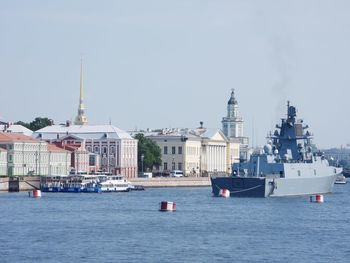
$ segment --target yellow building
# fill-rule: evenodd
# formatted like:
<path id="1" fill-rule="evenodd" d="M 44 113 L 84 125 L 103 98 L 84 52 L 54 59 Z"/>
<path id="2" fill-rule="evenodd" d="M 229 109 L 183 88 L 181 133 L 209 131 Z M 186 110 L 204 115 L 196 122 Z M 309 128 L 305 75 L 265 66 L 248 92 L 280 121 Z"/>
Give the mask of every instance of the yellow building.
<path id="1" fill-rule="evenodd" d="M 239 141 L 231 140 L 226 138 L 222 131 L 202 128 L 201 128 L 189 130 L 190 129 L 179 129 L 165 130 L 161 133 L 157 134 L 147 135 L 146 136 L 156 142 L 161 149 L 162 155 L 162 164 L 159 170 L 165 172 L 169 172 L 173 170 L 182 170 L 185 176 L 206 176 L 219 173 L 230 173 L 231 169 L 232 163 L 239 161 Z"/>

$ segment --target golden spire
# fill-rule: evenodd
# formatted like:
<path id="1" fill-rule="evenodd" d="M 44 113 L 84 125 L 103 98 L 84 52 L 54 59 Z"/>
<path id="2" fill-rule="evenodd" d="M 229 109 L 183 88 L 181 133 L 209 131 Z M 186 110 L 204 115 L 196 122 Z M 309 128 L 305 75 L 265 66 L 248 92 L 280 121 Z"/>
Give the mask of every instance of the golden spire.
<path id="1" fill-rule="evenodd" d="M 86 117 L 85 113 L 85 109 L 83 101 L 83 61 L 81 57 L 81 62 L 80 79 L 80 96 L 79 101 L 78 114 L 74 123 L 76 124 L 74 125 L 84 125 L 88 123 L 87 117 Z"/>

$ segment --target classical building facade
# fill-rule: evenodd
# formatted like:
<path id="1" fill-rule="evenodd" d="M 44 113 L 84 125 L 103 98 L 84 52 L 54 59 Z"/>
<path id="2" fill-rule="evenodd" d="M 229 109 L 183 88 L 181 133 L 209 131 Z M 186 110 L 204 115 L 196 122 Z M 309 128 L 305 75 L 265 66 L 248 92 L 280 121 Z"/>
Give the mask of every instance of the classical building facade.
<path id="1" fill-rule="evenodd" d="M 5 176 L 7 173 L 7 151 L 5 149 L 1 148 L 0 149 L 0 176 Z"/>
<path id="2" fill-rule="evenodd" d="M 234 89 L 232 90 L 230 98 L 227 104 L 227 113 L 226 117 L 223 117 L 222 122 L 222 130 L 225 136 L 230 140 L 232 139 L 234 142 L 238 140 L 240 143 L 240 159 L 246 160 L 248 157 L 248 150 L 249 142 L 248 137 L 244 137 L 244 123 L 243 119 L 239 114 L 238 103 L 235 97 Z"/>
<path id="3" fill-rule="evenodd" d="M 68 174 L 70 167 L 70 162 L 71 156 L 69 152 L 62 149 L 54 149 L 54 146 L 49 146 L 47 142 L 36 140 L 31 137 L 20 134 L 7 132 L 5 133 L 0 133 L 0 148 L 6 151 L 7 167 L 5 175 L 10 176 L 42 175 L 64 174 Z"/>
<path id="4" fill-rule="evenodd" d="M 219 173 L 229 173 L 233 162 L 239 159 L 239 142 L 234 143 L 233 141 L 228 140 L 220 130 L 209 130 L 202 127 L 193 130 L 185 129 L 178 129 L 168 130 L 163 133 L 146 135 L 146 137 L 155 141 L 162 151 L 162 166 L 158 168 L 161 171 L 182 170 L 187 176 L 207 176 L 208 174 Z"/>
<path id="5" fill-rule="evenodd" d="M 68 123 L 65 125 L 58 125 L 48 126 L 35 132 L 33 136 L 38 139 L 41 139 L 59 146 L 63 148 L 68 147 L 76 147 L 81 149 L 74 154 L 75 162 L 81 166 L 74 165 L 74 169 L 91 173 L 96 172 L 102 172 L 116 174 L 120 174 L 129 177 L 137 177 L 137 140 L 133 139 L 128 133 L 112 125 L 71 125 Z M 84 150 L 88 151 L 88 155 L 83 154 Z M 84 161 L 85 165 L 80 162 Z"/>

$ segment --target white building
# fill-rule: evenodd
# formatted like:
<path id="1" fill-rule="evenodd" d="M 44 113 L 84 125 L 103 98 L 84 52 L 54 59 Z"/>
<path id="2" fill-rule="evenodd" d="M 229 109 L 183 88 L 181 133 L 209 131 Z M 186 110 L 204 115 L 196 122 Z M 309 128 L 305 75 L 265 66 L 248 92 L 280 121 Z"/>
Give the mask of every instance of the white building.
<path id="1" fill-rule="evenodd" d="M 16 133 L 0 133 L 0 148 L 5 149 L 7 153 L 7 166 L 6 175 L 9 176 L 42 175 L 50 175 L 52 171 L 49 167 L 60 167 L 59 174 L 68 174 L 70 162 L 70 152 L 61 149 L 60 151 L 56 150 L 51 152 L 47 142 L 36 140 L 28 136 Z"/>
<path id="2" fill-rule="evenodd" d="M 229 141 L 220 130 L 208 130 L 202 127 L 193 130 L 185 129 L 182 130 L 178 129 L 168 130 L 161 134 L 157 134 L 145 135 L 149 138 L 156 142 L 161 149 L 162 155 L 162 166 L 160 167 L 160 171 L 181 170 L 188 176 L 205 176 L 212 173 L 229 173 L 233 162 L 237 161 L 239 158 L 239 142 Z"/>
<path id="3" fill-rule="evenodd" d="M 49 160 L 48 174 L 51 175 L 63 175 L 67 174 L 70 169 L 71 157 L 71 153 L 68 151 L 51 144 L 48 144 Z"/>
<path id="4" fill-rule="evenodd" d="M 0 148 L 0 176 L 3 176 L 7 174 L 7 151 L 4 149 Z"/>
<path id="5" fill-rule="evenodd" d="M 137 177 L 137 140 L 133 139 L 128 133 L 112 125 L 68 125 L 58 125 L 48 126 L 35 132 L 33 135 L 34 137 L 51 143 L 79 147 L 85 144 L 85 149 L 89 152 L 98 156 L 100 161 L 99 171 L 116 174 L 120 174 L 129 177 Z M 89 162 L 94 162 L 91 154 Z M 82 170 L 81 167 L 74 167 L 77 169 Z M 90 163 L 91 165 L 95 165 L 97 163 Z"/>
<path id="6" fill-rule="evenodd" d="M 212 173 L 220 172 L 221 173 L 230 173 L 232 164 L 239 161 L 239 141 L 230 140 L 226 138 L 222 131 L 218 130 L 209 130 L 201 135 L 202 139 L 202 161 L 201 159 L 202 166 L 202 170 Z"/>
<path id="7" fill-rule="evenodd" d="M 21 125 L 14 124 L 2 122 L 0 122 L 0 132 L 18 133 L 21 134 L 28 136 L 31 136 L 33 133 L 33 131 Z"/>

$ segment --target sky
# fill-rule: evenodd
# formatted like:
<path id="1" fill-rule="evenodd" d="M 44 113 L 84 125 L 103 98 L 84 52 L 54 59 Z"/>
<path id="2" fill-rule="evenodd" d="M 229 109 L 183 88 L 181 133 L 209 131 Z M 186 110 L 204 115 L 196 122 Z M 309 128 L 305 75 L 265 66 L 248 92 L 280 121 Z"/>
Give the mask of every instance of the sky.
<path id="1" fill-rule="evenodd" d="M 255 147 L 266 143 L 265 137 L 286 114 L 287 100 L 298 109 L 298 114 L 309 126 L 318 147 L 323 148 L 344 146 L 350 142 L 349 102 L 350 88 L 350 1 L 332 0 L 172 0 L 88 1 L 84 0 L 38 1 L 1 0 L 0 5 L 0 121 L 21 121 L 30 122 L 36 117 L 49 117 L 57 124 L 76 118 L 79 99 L 80 61 L 83 56 L 85 105 L 89 124 L 112 124 L 124 130 L 165 128 L 170 127 L 196 128 L 202 120 L 205 127 L 221 129 L 221 119 L 227 114 L 227 102 L 233 88 L 244 123 L 244 133 Z"/>

